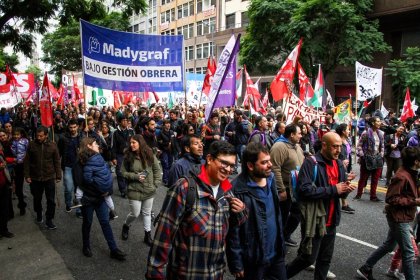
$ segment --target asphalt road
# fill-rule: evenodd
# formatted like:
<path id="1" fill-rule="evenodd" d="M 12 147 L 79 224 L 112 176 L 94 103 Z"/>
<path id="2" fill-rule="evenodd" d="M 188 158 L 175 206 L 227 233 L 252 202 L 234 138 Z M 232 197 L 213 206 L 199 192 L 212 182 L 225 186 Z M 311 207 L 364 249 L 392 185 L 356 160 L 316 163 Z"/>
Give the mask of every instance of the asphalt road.
<path id="1" fill-rule="evenodd" d="M 66 213 L 62 202 L 64 197 L 62 191 L 60 193 L 61 207 L 57 209 L 55 222 L 58 230 L 50 231 L 40 225 L 40 230 L 63 260 L 65 265 L 72 274 L 74 279 L 144 279 L 146 268 L 146 261 L 149 249 L 142 241 L 144 236 L 142 220 L 140 218 L 132 224 L 128 241 L 121 241 L 121 229 L 129 209 L 128 200 L 120 198 L 117 194 L 113 196 L 119 218 L 111 222 L 118 246 L 128 254 L 126 262 L 119 262 L 110 258 L 108 248 L 98 223 L 95 218 L 91 233 L 91 245 L 93 258 L 85 258 L 82 253 L 82 243 L 81 228 L 82 220 L 76 217 L 74 212 Z M 385 217 L 383 213 L 384 202 L 370 202 L 368 193 L 360 201 L 353 201 L 354 193 L 349 196 L 351 206 L 356 209 L 356 214 L 349 214 L 343 213 L 341 224 L 338 228 L 334 254 L 330 270 L 336 274 L 338 279 L 356 279 L 356 269 L 361 266 L 368 256 L 375 249 L 371 247 L 379 246 L 385 239 L 387 232 L 387 226 Z M 387 279 L 386 272 L 392 256 L 388 255 L 379 262 L 374 269 L 374 279 Z M 154 202 L 155 213 L 159 210 L 167 188 L 160 187 Z M 292 279 L 313 279 L 311 272 L 303 271 Z M 292 260 L 296 255 L 296 248 L 288 247 L 287 261 Z M 300 240 L 299 228 L 293 235 L 293 239 Z M 420 264 L 415 264 L 417 276 L 420 279 Z M 225 279 L 234 279 L 228 271 Z M 27 214 L 35 218 L 34 214 L 31 209 Z M 32 202 L 30 194 L 27 190 L 29 204 Z M 384 199 L 384 193 L 378 193 L 379 198 Z M 114 180 L 115 194 L 119 193 Z M 0 271 L 0 279 L 7 279 L 2 277 Z M 356 166 L 355 172 L 359 173 Z"/>

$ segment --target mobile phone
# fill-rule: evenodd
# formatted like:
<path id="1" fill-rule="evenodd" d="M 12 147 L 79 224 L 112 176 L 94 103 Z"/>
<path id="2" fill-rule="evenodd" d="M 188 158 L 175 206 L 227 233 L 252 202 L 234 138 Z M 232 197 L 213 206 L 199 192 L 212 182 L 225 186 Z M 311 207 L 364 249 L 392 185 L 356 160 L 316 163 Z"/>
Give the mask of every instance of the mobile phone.
<path id="1" fill-rule="evenodd" d="M 141 176 L 147 177 L 147 176 L 149 172 L 146 170 L 143 171 L 138 174 Z"/>

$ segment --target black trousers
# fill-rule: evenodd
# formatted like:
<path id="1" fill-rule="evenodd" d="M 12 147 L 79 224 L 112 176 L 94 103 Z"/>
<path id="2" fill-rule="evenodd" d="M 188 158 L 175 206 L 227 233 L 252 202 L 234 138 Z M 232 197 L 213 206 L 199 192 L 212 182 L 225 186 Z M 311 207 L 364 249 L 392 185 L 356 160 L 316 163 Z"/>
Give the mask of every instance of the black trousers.
<path id="1" fill-rule="evenodd" d="M 237 280 L 287 280 L 286 273 L 285 261 L 283 257 L 275 257 L 270 264 L 264 265 L 255 265 L 255 263 L 244 263 L 244 278 L 237 278 Z"/>
<path id="2" fill-rule="evenodd" d="M 16 164 L 14 168 L 15 178 L 15 191 L 16 195 L 18 198 L 18 208 L 21 209 L 25 209 L 27 205 L 25 201 L 24 200 L 23 188 L 24 180 L 24 168 L 23 163 L 18 163 L 20 164 Z"/>
<path id="3" fill-rule="evenodd" d="M 303 254 L 300 247 L 298 251 L 298 256 L 290 263 L 286 266 L 287 274 L 287 278 L 290 279 L 304 269 L 315 263 L 314 280 L 325 280 L 327 276 L 334 250 L 334 246 L 336 233 L 336 227 L 327 228 L 327 233 L 323 237 L 315 236 L 312 240 L 312 252 L 310 255 L 306 254 Z M 301 225 L 302 233 L 302 240 L 304 239 L 305 225 L 303 224 Z"/>
<path id="4" fill-rule="evenodd" d="M 8 224 L 9 214 L 10 195 L 11 191 L 9 187 L 10 186 L 3 186 L 1 187 L 0 188 L 0 233 L 8 231 L 7 222 Z"/>
<path id="5" fill-rule="evenodd" d="M 292 202 L 289 189 L 287 189 L 287 200 L 283 201 L 280 202 L 281 216 L 282 214 L 283 230 L 285 240 L 289 239 L 298 226 L 301 220 L 301 212 L 298 203 L 294 202 Z"/>
<path id="6" fill-rule="evenodd" d="M 47 209 L 45 214 L 47 221 L 53 219 L 55 214 L 55 209 L 56 205 L 55 200 L 55 183 L 54 179 L 46 181 L 33 181 L 30 185 L 31 193 L 33 196 L 33 200 L 34 210 L 38 215 L 42 215 L 43 208 L 42 207 L 42 198 L 45 190 L 45 194 L 47 202 Z"/>

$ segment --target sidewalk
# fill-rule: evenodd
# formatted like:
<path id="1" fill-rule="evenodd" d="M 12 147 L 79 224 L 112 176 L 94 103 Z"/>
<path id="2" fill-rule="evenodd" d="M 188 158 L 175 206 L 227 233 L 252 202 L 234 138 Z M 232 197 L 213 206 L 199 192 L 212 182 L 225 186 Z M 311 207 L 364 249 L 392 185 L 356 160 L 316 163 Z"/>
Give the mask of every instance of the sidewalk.
<path id="1" fill-rule="evenodd" d="M 37 225 L 35 222 L 35 216 L 31 208 L 32 200 L 27 198 L 28 206 L 26 215 L 19 217 L 19 210 L 15 208 L 15 218 L 8 222 L 8 226 L 9 230 L 16 235 L 12 238 L 4 238 L 0 239 L 0 279 L 16 280 L 25 279 L 42 279 L 66 280 L 75 279 L 67 268 L 62 258 L 50 243 L 42 232 L 45 230 L 45 225 Z"/>

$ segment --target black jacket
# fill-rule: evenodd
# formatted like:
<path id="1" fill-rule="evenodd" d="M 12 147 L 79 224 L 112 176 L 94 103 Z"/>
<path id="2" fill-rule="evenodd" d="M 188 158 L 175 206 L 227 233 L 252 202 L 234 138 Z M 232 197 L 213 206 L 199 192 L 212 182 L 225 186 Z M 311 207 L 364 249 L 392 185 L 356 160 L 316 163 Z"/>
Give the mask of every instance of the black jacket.
<path id="1" fill-rule="evenodd" d="M 129 141 L 130 137 L 134 135 L 134 131 L 133 129 L 129 129 L 121 130 L 119 126 L 113 133 L 112 140 L 112 159 L 116 159 L 116 155 L 119 154 L 123 154 L 125 149 L 129 146 Z"/>
<path id="2" fill-rule="evenodd" d="M 314 169 L 315 163 L 312 157 L 307 157 L 304 161 L 299 172 L 298 177 L 297 191 L 300 200 L 305 201 L 322 199 L 326 213 L 329 213 L 330 207 L 330 199 L 334 198 L 335 211 L 334 222 L 335 226 L 338 226 L 341 218 L 340 197 L 344 197 L 348 194 L 342 194 L 341 196 L 338 194 L 336 186 L 329 185 L 328 181 L 328 177 L 326 169 L 326 159 L 318 152 L 315 156 L 317 163 L 317 177 L 313 185 Z M 347 180 L 347 176 L 345 168 L 341 160 L 338 159 L 337 162 L 339 170 L 339 182 L 344 182 Z"/>

